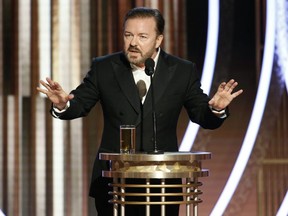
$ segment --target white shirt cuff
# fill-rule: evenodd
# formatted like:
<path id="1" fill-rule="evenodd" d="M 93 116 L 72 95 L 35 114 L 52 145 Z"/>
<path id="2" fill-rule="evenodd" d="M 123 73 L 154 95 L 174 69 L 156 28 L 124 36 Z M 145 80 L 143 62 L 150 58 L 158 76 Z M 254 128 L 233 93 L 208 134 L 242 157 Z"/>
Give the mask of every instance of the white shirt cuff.
<path id="1" fill-rule="evenodd" d="M 222 118 L 226 118 L 227 116 L 226 109 L 220 110 L 219 111 L 212 108 L 212 106 L 209 106 L 209 107 L 213 114 L 214 113 L 216 115 L 218 116 L 216 117 Z"/>
<path id="2" fill-rule="evenodd" d="M 54 107 L 52 109 L 52 113 L 53 117 L 58 118 L 60 114 L 64 113 L 70 106 L 70 102 L 69 100 L 66 104 L 65 108 L 61 110 L 60 110 L 54 106 L 54 103 L 52 107 Z"/>

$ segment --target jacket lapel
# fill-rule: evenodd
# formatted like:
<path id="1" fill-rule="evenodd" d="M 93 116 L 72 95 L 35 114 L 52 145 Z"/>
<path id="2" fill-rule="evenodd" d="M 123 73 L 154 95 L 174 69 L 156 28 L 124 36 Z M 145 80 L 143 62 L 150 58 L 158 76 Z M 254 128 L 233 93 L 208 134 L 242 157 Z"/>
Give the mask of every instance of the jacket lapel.
<path id="1" fill-rule="evenodd" d="M 153 81 L 155 104 L 155 109 L 157 113 L 157 103 L 162 97 L 165 92 L 166 89 L 169 88 L 169 83 L 171 80 L 173 75 L 173 71 L 175 71 L 176 67 L 175 65 L 170 67 L 166 64 L 165 59 L 166 52 L 165 54 L 165 52 L 161 50 L 154 76 L 153 77 Z M 144 114 L 143 115 L 144 119 L 148 113 L 152 111 L 152 98 L 151 91 L 152 85 L 151 85 L 147 94 L 143 107 Z"/>
<path id="2" fill-rule="evenodd" d="M 125 57 L 123 54 L 120 62 L 116 61 L 112 62 L 112 64 L 114 71 L 115 76 L 123 93 L 133 108 L 134 108 L 135 112 L 139 114 L 141 110 L 140 107 L 140 101 L 136 85 L 135 84 L 132 72 L 130 66 L 130 64 L 124 59 Z"/>

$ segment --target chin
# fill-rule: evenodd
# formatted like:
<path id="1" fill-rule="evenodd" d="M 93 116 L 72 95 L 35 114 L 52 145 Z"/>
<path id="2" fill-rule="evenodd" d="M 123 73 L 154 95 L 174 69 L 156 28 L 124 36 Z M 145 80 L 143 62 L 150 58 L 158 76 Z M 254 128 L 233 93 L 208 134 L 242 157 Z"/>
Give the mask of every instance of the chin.
<path id="1" fill-rule="evenodd" d="M 132 56 L 128 57 L 129 62 L 135 64 L 135 65 L 140 64 L 142 63 L 142 59 L 141 59 L 134 57 L 130 57 Z"/>

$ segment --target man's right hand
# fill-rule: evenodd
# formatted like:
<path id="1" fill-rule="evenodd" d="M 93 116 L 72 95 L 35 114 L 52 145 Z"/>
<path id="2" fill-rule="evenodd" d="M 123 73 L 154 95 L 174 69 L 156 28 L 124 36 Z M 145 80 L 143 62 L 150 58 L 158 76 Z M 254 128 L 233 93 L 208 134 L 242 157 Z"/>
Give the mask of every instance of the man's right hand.
<path id="1" fill-rule="evenodd" d="M 59 83 L 55 82 L 49 78 L 46 78 L 47 83 L 46 81 L 40 80 L 40 83 L 44 88 L 37 87 L 37 90 L 42 93 L 46 95 L 54 105 L 57 109 L 62 110 L 66 107 L 67 102 L 73 98 L 74 98 L 74 95 L 72 94 L 67 94 L 62 88 Z"/>

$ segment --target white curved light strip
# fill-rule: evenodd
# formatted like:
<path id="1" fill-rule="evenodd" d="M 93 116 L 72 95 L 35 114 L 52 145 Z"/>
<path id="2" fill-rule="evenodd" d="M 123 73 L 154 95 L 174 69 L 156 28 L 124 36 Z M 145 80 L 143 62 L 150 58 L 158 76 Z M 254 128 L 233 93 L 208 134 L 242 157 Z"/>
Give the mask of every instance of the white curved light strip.
<path id="1" fill-rule="evenodd" d="M 213 77 L 215 64 L 216 60 L 218 42 L 219 22 L 219 0 L 209 0 L 208 11 L 208 19 L 207 40 L 204 63 L 201 81 L 203 91 L 208 94 L 209 94 Z M 190 121 L 187 128 L 181 144 L 179 150 L 180 151 L 190 151 L 194 143 L 195 138 L 199 128 L 199 125 L 194 123 Z"/>
<path id="2" fill-rule="evenodd" d="M 222 215 L 226 208 L 231 198 L 234 193 L 246 166 L 255 142 L 265 107 L 268 93 L 272 70 L 274 52 L 275 34 L 275 0 L 267 0 L 267 8 L 266 25 L 265 42 L 263 60 L 258 90 L 252 114 L 246 134 L 239 154 L 233 169 L 229 178 L 221 195 L 213 209 L 211 213 L 212 216 L 218 216 Z"/>
<path id="3" fill-rule="evenodd" d="M 286 83 L 286 88 L 288 92 L 288 40 L 288 1 L 282 0 L 276 0 L 277 6 L 277 12 L 276 33 L 276 47 L 277 47 L 276 51 L 278 55 L 277 54 L 278 63 L 280 67 L 280 70 L 283 75 L 283 79 L 284 79 Z"/>
<path id="4" fill-rule="evenodd" d="M 288 214 L 288 191 L 287 191 L 285 196 L 279 209 L 276 215 L 277 216 L 287 216 Z"/>
<path id="5" fill-rule="evenodd" d="M 5 216 L 3 212 L 2 212 L 0 208 L 0 216 Z"/>

